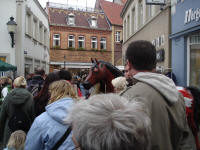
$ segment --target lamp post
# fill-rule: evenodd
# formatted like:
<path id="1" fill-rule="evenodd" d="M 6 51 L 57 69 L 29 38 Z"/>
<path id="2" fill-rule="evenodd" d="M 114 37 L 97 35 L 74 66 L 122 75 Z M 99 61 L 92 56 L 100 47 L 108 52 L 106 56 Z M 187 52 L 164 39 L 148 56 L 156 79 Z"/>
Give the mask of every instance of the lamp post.
<path id="1" fill-rule="evenodd" d="M 14 34 L 16 33 L 16 29 L 17 23 L 15 22 L 13 17 L 10 17 L 10 19 L 7 23 L 7 28 L 11 38 L 11 44 L 12 48 L 13 48 L 15 44 L 14 41 Z"/>
<path id="2" fill-rule="evenodd" d="M 66 60 L 65 62 L 66 58 L 66 55 L 64 55 L 64 68 L 65 70 L 65 66 Z"/>

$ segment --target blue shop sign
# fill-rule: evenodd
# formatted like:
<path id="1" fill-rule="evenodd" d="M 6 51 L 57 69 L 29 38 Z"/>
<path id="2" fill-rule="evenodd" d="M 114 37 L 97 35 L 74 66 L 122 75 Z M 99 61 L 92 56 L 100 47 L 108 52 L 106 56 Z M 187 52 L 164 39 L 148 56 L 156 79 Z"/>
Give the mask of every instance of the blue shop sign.
<path id="1" fill-rule="evenodd" d="M 200 29 L 200 0 L 185 0 L 182 2 L 180 2 L 173 6 L 172 7 L 172 33 L 171 38 L 184 34 L 186 34 Z"/>

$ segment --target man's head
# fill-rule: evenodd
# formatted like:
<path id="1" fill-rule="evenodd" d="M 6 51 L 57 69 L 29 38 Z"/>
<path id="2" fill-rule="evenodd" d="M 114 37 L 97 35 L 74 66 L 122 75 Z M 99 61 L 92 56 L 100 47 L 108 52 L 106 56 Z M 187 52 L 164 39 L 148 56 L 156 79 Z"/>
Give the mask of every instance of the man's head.
<path id="1" fill-rule="evenodd" d="M 156 67 L 156 50 L 154 46 L 149 42 L 148 41 L 138 40 L 140 41 L 135 41 L 130 44 L 127 49 L 126 53 L 126 57 L 127 61 L 128 69 L 131 70 L 131 74 L 134 75 L 138 72 L 144 72 L 149 71 L 149 72 L 153 71 Z"/>
<path id="2" fill-rule="evenodd" d="M 45 74 L 45 73 L 44 69 L 39 69 L 34 72 L 36 73 L 34 74 L 39 75 L 43 77 Z"/>
<path id="3" fill-rule="evenodd" d="M 140 101 L 140 99 L 134 99 L 130 101 L 118 95 L 112 94 L 101 94 L 90 97 L 87 101 L 79 101 L 73 108 L 68 118 L 67 123 L 71 124 L 73 128 L 73 139 L 76 147 L 80 147 L 80 150 L 142 150 L 148 150 L 150 145 L 151 124 L 147 109 L 144 106 Z"/>

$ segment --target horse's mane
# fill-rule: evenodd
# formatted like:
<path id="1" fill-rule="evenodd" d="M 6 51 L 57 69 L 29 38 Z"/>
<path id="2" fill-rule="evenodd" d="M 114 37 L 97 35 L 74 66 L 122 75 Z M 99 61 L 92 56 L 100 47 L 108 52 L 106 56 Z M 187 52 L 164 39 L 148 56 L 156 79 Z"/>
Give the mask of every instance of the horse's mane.
<path id="1" fill-rule="evenodd" d="M 113 74 L 115 78 L 120 76 L 124 76 L 124 74 L 117 68 L 108 62 L 103 61 L 99 61 L 99 63 L 105 64 L 108 70 Z"/>

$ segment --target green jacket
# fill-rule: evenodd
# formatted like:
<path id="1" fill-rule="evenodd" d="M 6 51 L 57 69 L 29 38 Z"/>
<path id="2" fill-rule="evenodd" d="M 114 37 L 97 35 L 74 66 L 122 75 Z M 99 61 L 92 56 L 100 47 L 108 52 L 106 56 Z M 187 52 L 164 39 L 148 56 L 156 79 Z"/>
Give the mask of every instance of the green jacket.
<path id="1" fill-rule="evenodd" d="M 151 150 L 179 150 L 184 141 L 190 132 L 188 126 L 187 122 L 186 117 L 185 107 L 182 95 L 178 92 L 175 85 L 172 80 L 162 75 L 153 73 L 137 73 L 133 78 L 133 85 L 120 94 L 130 100 L 134 100 L 135 97 L 142 97 L 145 105 L 149 110 L 149 115 L 151 119 L 152 124 L 151 129 L 152 127 L 151 145 L 152 143 Z"/>
<path id="2" fill-rule="evenodd" d="M 33 97 L 30 92 L 23 88 L 15 88 L 6 96 L 2 104 L 2 106 L 0 114 L 0 141 L 3 142 L 3 146 L 6 147 L 6 145 L 10 136 L 11 132 L 8 126 L 8 122 L 9 120 L 12 116 L 14 112 L 14 107 L 17 106 L 22 105 L 19 107 L 21 107 L 30 120 L 28 120 L 32 123 L 35 117 L 34 112 Z"/>

